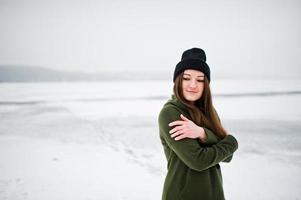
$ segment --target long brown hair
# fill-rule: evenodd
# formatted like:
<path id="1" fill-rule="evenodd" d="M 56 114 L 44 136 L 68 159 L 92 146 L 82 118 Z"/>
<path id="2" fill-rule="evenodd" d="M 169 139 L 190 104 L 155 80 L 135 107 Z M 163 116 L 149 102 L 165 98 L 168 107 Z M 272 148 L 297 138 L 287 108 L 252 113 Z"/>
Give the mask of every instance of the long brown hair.
<path id="1" fill-rule="evenodd" d="M 223 138 L 226 136 L 226 132 L 221 123 L 217 113 L 212 103 L 212 98 L 208 79 L 207 79 L 205 75 L 204 84 L 204 89 L 201 98 L 198 100 L 193 104 L 191 104 L 184 98 L 182 86 L 183 76 L 184 72 L 182 72 L 182 73 L 178 75 L 174 83 L 174 87 L 173 90 L 175 95 L 177 99 L 187 107 L 193 122 L 199 126 L 205 127 L 213 131 L 218 137 Z"/>

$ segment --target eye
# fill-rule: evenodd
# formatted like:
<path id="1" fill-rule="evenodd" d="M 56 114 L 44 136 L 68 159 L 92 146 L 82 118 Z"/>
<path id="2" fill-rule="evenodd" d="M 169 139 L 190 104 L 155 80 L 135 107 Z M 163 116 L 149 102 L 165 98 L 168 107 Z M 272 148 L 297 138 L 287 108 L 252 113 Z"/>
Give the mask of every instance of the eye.
<path id="1" fill-rule="evenodd" d="M 196 80 L 199 82 L 204 82 L 204 80 Z"/>
<path id="2" fill-rule="evenodd" d="M 183 77 L 183 80 L 191 80 L 189 78 L 185 77 Z"/>

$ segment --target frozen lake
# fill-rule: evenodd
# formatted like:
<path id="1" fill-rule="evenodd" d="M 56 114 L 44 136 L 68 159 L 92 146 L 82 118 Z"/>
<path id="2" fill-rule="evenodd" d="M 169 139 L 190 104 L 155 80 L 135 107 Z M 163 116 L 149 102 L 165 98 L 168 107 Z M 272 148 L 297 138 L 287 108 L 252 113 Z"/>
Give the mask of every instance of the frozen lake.
<path id="1" fill-rule="evenodd" d="M 172 84 L 166 81 L 151 81 L 139 82 L 90 82 L 64 83 L 0 83 L 0 199 L 14 200 L 67 199 L 84 200 L 89 199 L 120 200 L 160 200 L 166 171 L 166 162 L 159 139 L 157 123 L 157 115 L 165 101 L 171 96 Z M 239 148 L 230 164 L 221 164 L 226 198 L 232 200 L 262 200 L 271 199 L 276 200 L 301 199 L 301 141 L 300 137 L 301 125 L 301 110 L 299 106 L 301 99 L 301 81 L 297 80 L 286 81 L 276 80 L 219 80 L 212 83 L 213 102 L 226 128 L 236 136 L 239 142 Z"/>

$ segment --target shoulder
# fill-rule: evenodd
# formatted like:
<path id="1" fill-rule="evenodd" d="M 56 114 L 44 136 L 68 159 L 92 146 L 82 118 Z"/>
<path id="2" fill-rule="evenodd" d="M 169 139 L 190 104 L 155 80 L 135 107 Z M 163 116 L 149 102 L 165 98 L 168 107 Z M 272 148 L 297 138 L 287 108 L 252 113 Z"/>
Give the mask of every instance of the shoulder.
<path id="1" fill-rule="evenodd" d="M 180 107 L 179 109 L 176 105 L 175 105 L 169 102 L 165 103 L 161 110 L 160 109 L 159 116 L 160 116 L 168 114 L 168 115 L 171 114 L 176 113 L 174 114 L 181 113 Z"/>
<path id="2" fill-rule="evenodd" d="M 180 120 L 180 116 L 181 112 L 178 110 L 176 106 L 168 104 L 165 104 L 161 110 L 158 117 L 158 123 L 161 136 L 162 135 L 169 135 L 170 128 L 172 128 L 168 125 L 172 122 L 178 120 Z"/>
<path id="3" fill-rule="evenodd" d="M 163 106 L 163 107 L 159 113 L 158 119 L 159 121 L 159 123 L 168 123 L 175 120 L 180 119 L 180 115 L 182 112 L 177 106 L 168 102 Z"/>

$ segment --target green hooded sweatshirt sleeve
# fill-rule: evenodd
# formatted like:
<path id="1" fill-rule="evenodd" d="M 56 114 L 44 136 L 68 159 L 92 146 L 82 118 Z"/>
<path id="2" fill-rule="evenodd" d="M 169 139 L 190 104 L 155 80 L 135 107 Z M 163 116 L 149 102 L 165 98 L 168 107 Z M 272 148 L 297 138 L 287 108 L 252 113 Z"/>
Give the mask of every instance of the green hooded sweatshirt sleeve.
<path id="1" fill-rule="evenodd" d="M 214 134 L 211 130 L 204 127 L 204 128 L 207 138 L 205 142 L 201 142 L 203 143 L 200 145 L 206 146 L 210 146 L 219 142 L 221 139 Z M 232 160 L 233 156 L 233 154 L 230 155 L 226 158 L 223 160 L 221 161 L 224 162 L 228 162 L 228 163 Z"/>

